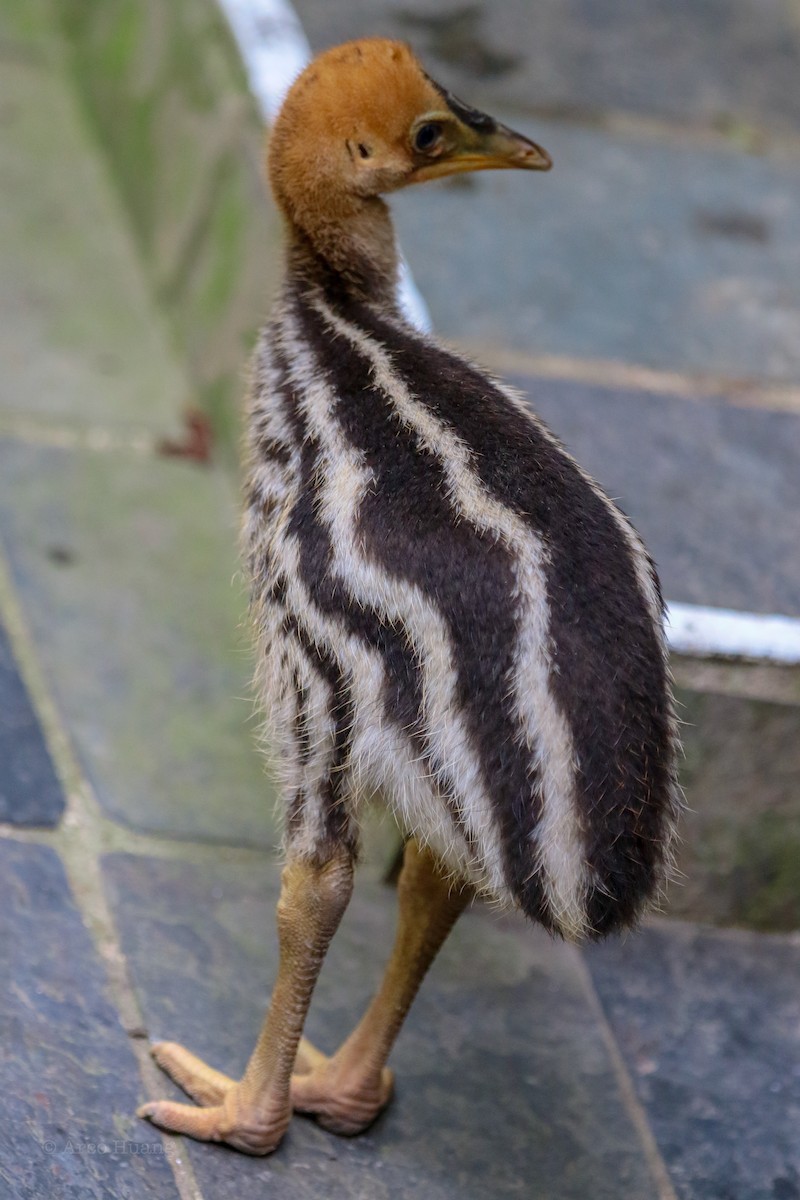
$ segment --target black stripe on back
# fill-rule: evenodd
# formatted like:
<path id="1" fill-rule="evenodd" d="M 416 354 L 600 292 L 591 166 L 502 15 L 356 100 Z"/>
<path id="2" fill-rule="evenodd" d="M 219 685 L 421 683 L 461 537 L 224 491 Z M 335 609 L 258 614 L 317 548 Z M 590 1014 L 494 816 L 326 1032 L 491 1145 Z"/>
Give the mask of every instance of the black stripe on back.
<path id="1" fill-rule="evenodd" d="M 345 339 L 333 333 L 313 306 L 301 300 L 297 308 L 302 330 L 328 380 L 335 403 L 335 416 L 349 442 L 361 451 L 375 479 L 361 506 L 357 525 L 365 550 L 391 578 L 415 584 L 432 602 L 448 624 L 457 674 L 457 703 L 465 718 L 499 822 L 508 884 L 525 911 L 551 929 L 554 923 L 545 899 L 539 870 L 535 870 L 537 825 L 541 815 L 541 783 L 514 709 L 511 691 L 518 632 L 513 602 L 515 580 L 509 552 L 498 541 L 456 518 L 446 497 L 446 483 L 441 465 L 396 418 L 388 398 L 373 383 L 369 362 Z"/>
<path id="2" fill-rule="evenodd" d="M 298 761 L 301 766 L 305 766 L 310 757 L 312 747 L 311 742 L 309 718 L 309 703 L 310 699 L 308 691 L 299 676 L 299 672 L 295 672 L 293 680 L 295 703 L 294 732 Z"/>
<path id="3" fill-rule="evenodd" d="M 265 433 L 257 436 L 255 443 L 259 456 L 265 461 L 276 462 L 282 466 L 287 466 L 291 458 L 291 452 L 289 447 L 269 434 Z"/>
<path id="4" fill-rule="evenodd" d="M 412 393 L 472 451 L 472 466 L 489 493 L 526 521 L 542 539 L 549 553 L 548 590 L 554 670 L 551 681 L 553 694 L 572 731 L 578 763 L 580 809 L 585 826 L 587 859 L 597 880 L 588 898 L 587 914 L 592 930 L 601 935 L 632 920 L 659 876 L 667 816 L 673 804 L 673 733 L 666 670 L 653 620 L 638 585 L 631 552 L 609 506 L 588 484 L 568 455 L 475 368 L 341 293 L 330 298 L 341 314 L 379 342 L 389 355 L 394 369 Z"/>

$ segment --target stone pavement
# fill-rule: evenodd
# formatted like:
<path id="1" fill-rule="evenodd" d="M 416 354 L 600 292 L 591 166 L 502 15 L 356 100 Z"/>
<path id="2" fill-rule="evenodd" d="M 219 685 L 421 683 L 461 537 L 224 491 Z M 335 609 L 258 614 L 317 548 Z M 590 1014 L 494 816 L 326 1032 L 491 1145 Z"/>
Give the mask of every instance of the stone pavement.
<path id="1" fill-rule="evenodd" d="M 0 952 L 9 982 L 1 1007 L 0 1197 L 257 1197 L 596 1200 L 790 1200 L 800 1197 L 800 939 L 800 684 L 793 670 L 675 660 L 687 722 L 685 887 L 673 889 L 670 919 L 652 920 L 638 936 L 583 952 L 553 943 L 521 922 L 476 909 L 465 915 L 423 989 L 393 1058 L 399 1089 L 393 1107 L 362 1139 L 339 1140 L 298 1118 L 277 1155 L 263 1161 L 161 1135 L 133 1115 L 138 1102 L 171 1091 L 148 1057 L 148 1037 L 178 1037 L 232 1074 L 246 1061 L 274 975 L 278 829 L 272 784 L 255 752 L 243 597 L 236 552 L 236 487 L 224 448 L 208 463 L 164 451 L 185 441 L 184 409 L 204 407 L 219 438 L 237 423 L 220 381 L 235 376 L 252 310 L 224 345 L 200 347 L 180 321 L 206 331 L 232 283 L 218 274 L 221 246 L 246 256 L 256 228 L 266 231 L 264 278 L 275 271 L 274 216 L 257 216 L 240 239 L 204 224 L 214 195 L 231 221 L 246 222 L 253 161 L 238 175 L 247 106 L 218 17 L 200 0 L 177 0 L 167 28 L 162 7 L 116 2 L 89 28 L 78 0 L 57 11 L 44 0 L 0 0 L 0 355 Z M 315 44 L 373 30 L 411 37 L 441 80 L 530 128 L 557 159 L 548 179 L 486 178 L 398 198 L 402 240 L 440 328 L 512 378 L 636 519 L 656 551 L 670 598 L 797 615 L 800 247 L 800 10 L 792 3 L 586 3 L 541 5 L 535 36 L 524 0 L 456 6 L 303 0 L 297 7 Z M 308 1031 L 327 1050 L 348 1031 L 374 985 L 393 929 L 393 892 L 382 882 L 395 845 L 391 831 L 371 826 L 356 895 L 321 978 Z M 221 137 L 207 163 L 212 192 L 187 187 L 195 167 L 169 162 L 169 195 L 194 196 L 188 233 L 154 194 L 158 162 L 133 199 L 114 137 L 138 104 L 164 112 L 185 140 L 206 126 L 163 91 L 171 69 L 211 120 L 220 114 L 195 79 L 209 48 L 232 143 Z M 130 110 L 113 93 L 128 71 L 137 83 Z M 199 52 L 189 66 L 168 39 L 175 32 Z M 148 212 L 161 232 L 156 246 L 142 243 Z M 176 52 L 156 71 L 153 46 Z M 172 290 L 157 272 L 173 260 Z M 242 294 L 255 295 L 251 261 Z"/>

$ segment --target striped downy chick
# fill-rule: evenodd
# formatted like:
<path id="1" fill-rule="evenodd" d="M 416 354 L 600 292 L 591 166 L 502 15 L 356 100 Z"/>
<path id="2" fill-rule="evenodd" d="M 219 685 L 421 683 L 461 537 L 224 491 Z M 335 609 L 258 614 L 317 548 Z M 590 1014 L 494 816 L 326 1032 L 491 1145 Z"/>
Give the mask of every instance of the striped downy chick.
<path id="1" fill-rule="evenodd" d="M 428 77 L 404 44 L 366 39 L 320 55 L 293 85 L 272 134 L 268 174 L 287 229 L 286 273 L 280 298 L 255 352 L 249 413 L 249 468 L 245 537 L 252 577 L 260 682 L 286 808 L 286 864 L 279 907 L 280 967 L 266 1022 L 242 1081 L 229 1080 L 174 1043 L 155 1046 L 155 1058 L 202 1107 L 153 1102 L 141 1111 L 161 1126 L 262 1154 L 275 1148 L 294 1109 L 313 1113 L 331 1130 L 351 1134 L 368 1126 L 389 1099 L 392 1080 L 385 1061 L 422 977 L 455 920 L 476 889 L 570 939 L 601 936 L 632 923 L 663 882 L 677 811 L 676 746 L 658 582 L 650 558 L 630 523 L 513 392 L 410 326 L 398 310 L 396 242 L 382 193 L 456 172 L 489 168 L 548 169 L 551 161 L 540 147 L 452 97 Z M 375 797 L 391 810 L 408 838 L 400 881 L 398 938 L 380 990 L 355 1032 L 330 1059 L 300 1038 L 316 974 L 350 895 L 361 812 Z"/>

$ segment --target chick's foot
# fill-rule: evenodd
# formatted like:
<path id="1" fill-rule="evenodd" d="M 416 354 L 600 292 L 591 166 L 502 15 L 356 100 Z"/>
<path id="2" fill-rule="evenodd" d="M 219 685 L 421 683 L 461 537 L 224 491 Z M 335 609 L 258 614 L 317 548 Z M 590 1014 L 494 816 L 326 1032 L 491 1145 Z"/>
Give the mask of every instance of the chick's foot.
<path id="1" fill-rule="evenodd" d="M 211 1067 L 177 1043 L 162 1042 L 155 1045 L 151 1051 L 156 1062 L 190 1096 L 198 1102 L 199 1107 L 163 1100 L 147 1102 L 137 1110 L 137 1115 L 170 1132 L 185 1134 L 198 1140 L 222 1142 L 250 1155 L 266 1155 L 275 1150 L 282 1139 L 291 1117 L 291 1108 L 288 1098 L 257 1105 L 252 1090 Z"/>

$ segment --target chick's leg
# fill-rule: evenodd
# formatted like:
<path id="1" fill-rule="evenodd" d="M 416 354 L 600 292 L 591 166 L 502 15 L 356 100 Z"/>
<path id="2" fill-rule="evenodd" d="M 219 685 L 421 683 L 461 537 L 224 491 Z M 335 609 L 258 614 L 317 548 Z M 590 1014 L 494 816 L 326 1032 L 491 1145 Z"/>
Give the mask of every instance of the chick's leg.
<path id="1" fill-rule="evenodd" d="M 315 1114 L 324 1127 L 335 1133 L 353 1135 L 367 1128 L 387 1104 L 392 1093 L 392 1074 L 385 1064 L 404 1019 L 428 969 L 455 922 L 472 897 L 472 889 L 448 880 L 434 855 L 412 841 L 407 845 L 398 886 L 398 925 L 393 950 L 379 990 L 356 1029 L 330 1059 L 304 1042 L 291 1083 L 292 1106 L 298 1111 Z"/>
<path id="2" fill-rule="evenodd" d="M 311 995 L 327 948 L 350 898 L 353 878 L 352 856 L 343 850 L 321 865 L 300 861 L 289 862 L 284 870 L 277 915 L 280 955 L 278 974 L 266 1019 L 242 1079 L 238 1083 L 207 1065 L 175 1043 L 159 1043 L 152 1049 L 156 1061 L 189 1094 L 205 1108 L 164 1101 L 147 1102 L 137 1112 L 162 1128 L 202 1140 L 221 1141 L 247 1153 L 264 1155 L 278 1146 L 291 1117 L 290 1080 Z"/>

